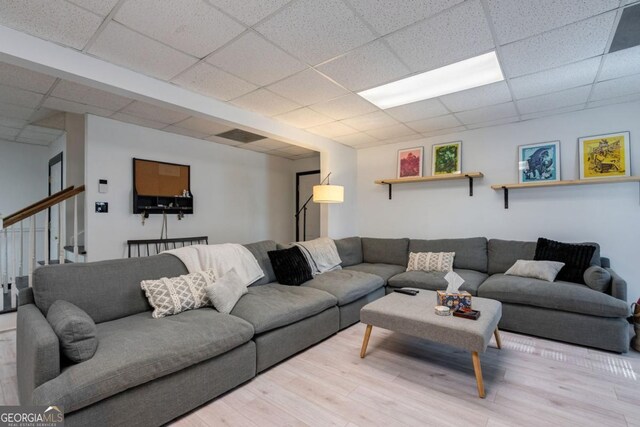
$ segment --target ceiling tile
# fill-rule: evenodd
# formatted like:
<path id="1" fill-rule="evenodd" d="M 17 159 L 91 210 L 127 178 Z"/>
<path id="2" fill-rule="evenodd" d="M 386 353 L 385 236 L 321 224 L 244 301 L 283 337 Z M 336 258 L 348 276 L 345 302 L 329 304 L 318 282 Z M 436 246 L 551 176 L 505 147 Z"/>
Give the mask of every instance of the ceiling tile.
<path id="1" fill-rule="evenodd" d="M 604 56 L 602 68 L 598 77 L 600 81 L 612 79 L 638 73 L 640 72 L 640 46 L 634 47 L 618 51 Z"/>
<path id="2" fill-rule="evenodd" d="M 456 112 L 474 109 L 482 107 L 511 101 L 512 97 L 508 86 L 505 81 L 495 83 L 474 88 L 440 97 L 441 102 L 452 111 Z"/>
<path id="3" fill-rule="evenodd" d="M 197 139 L 203 139 L 208 136 L 208 134 L 189 129 L 182 128 L 174 125 L 170 125 L 162 129 L 163 131 L 171 133 L 178 134 L 189 137 Z"/>
<path id="4" fill-rule="evenodd" d="M 91 11 L 103 17 L 107 16 L 118 2 L 118 0 L 66 0 Z"/>
<path id="5" fill-rule="evenodd" d="M 11 119 L 29 120 L 29 119 L 34 112 L 34 109 L 18 106 L 7 104 L 0 103 L 0 117 Z"/>
<path id="6" fill-rule="evenodd" d="M 16 137 L 20 132 L 20 129 L 13 128 L 0 126 L 0 138 L 8 138 L 12 139 Z"/>
<path id="7" fill-rule="evenodd" d="M 156 129 L 161 129 L 167 126 L 167 124 L 131 115 L 122 113 L 117 113 L 109 117 L 112 119 L 119 121 L 137 125 L 139 126 Z"/>
<path id="8" fill-rule="evenodd" d="M 287 78 L 269 86 L 268 89 L 271 91 L 305 106 L 325 101 L 348 93 L 345 89 L 337 85 L 319 73 L 312 69 L 308 69 L 293 76 Z"/>
<path id="9" fill-rule="evenodd" d="M 355 133 L 358 131 L 340 122 L 333 122 L 317 126 L 307 129 L 309 132 L 330 138 L 338 137 Z"/>
<path id="10" fill-rule="evenodd" d="M 289 147 L 292 145 L 285 142 L 269 138 L 259 140 L 251 143 L 251 144 L 265 148 L 269 150 L 273 150 L 285 148 Z"/>
<path id="11" fill-rule="evenodd" d="M 310 106 L 310 108 L 337 120 L 340 120 L 378 110 L 378 108 L 361 97 L 354 94 L 349 94 L 344 96 Z"/>
<path id="12" fill-rule="evenodd" d="M 295 109 L 301 106 L 291 101 L 265 89 L 259 89 L 248 94 L 242 96 L 233 100 L 232 103 L 237 106 L 265 115 L 270 116 L 281 114 Z"/>
<path id="13" fill-rule="evenodd" d="M 518 108 L 521 114 L 526 114 L 565 107 L 573 105 L 584 104 L 587 102 L 591 89 L 591 85 L 588 85 L 544 95 L 538 96 L 517 101 Z"/>
<path id="14" fill-rule="evenodd" d="M 638 92 L 640 92 L 640 74 L 637 74 L 629 76 L 597 83 L 593 86 L 593 92 L 589 101 L 593 101 L 618 97 Z"/>
<path id="15" fill-rule="evenodd" d="M 25 128 L 20 132 L 19 137 L 31 139 L 36 141 L 45 142 L 49 142 L 54 141 L 60 137 L 62 133 L 56 134 L 38 132 L 30 129 Z"/>
<path id="16" fill-rule="evenodd" d="M 358 133 L 337 137 L 334 138 L 334 140 L 347 145 L 352 146 L 356 146 L 364 144 L 378 141 L 377 139 L 363 132 L 358 132 Z"/>
<path id="17" fill-rule="evenodd" d="M 236 146 L 243 145 L 244 143 L 237 141 L 225 138 L 219 137 L 214 135 L 206 138 L 205 139 L 209 141 L 215 142 L 220 144 L 232 146 Z"/>
<path id="18" fill-rule="evenodd" d="M 107 117 L 113 114 L 114 111 L 76 102 L 65 100 L 51 96 L 46 98 L 42 105 L 43 106 L 51 109 L 79 114 L 83 114 L 87 113 Z"/>
<path id="19" fill-rule="evenodd" d="M 277 150 L 278 152 L 290 154 L 295 155 L 299 155 L 312 154 L 317 153 L 316 151 L 307 149 L 306 148 L 292 145 L 289 146 L 289 147 Z"/>
<path id="20" fill-rule="evenodd" d="M 65 130 L 66 117 L 66 113 L 62 112 L 59 112 L 43 108 L 41 108 L 36 112 L 36 116 L 41 115 L 41 118 L 36 118 L 32 119 L 32 123 L 37 125 L 41 128 L 45 128 L 61 130 Z"/>
<path id="21" fill-rule="evenodd" d="M 396 80 L 409 74 L 410 70 L 396 57 L 386 45 L 379 40 L 358 48 L 346 54 L 317 67 L 318 71 L 322 72 L 340 84 L 353 91 L 358 91 L 366 89 Z"/>
<path id="22" fill-rule="evenodd" d="M 226 101 L 233 99 L 257 89 L 257 86 L 236 77 L 207 63 L 201 62 L 187 70 L 171 81 L 190 90 Z"/>
<path id="23" fill-rule="evenodd" d="M 13 128 L 20 129 L 27 125 L 28 121 L 26 120 L 16 119 L 12 118 L 0 117 L 0 126 Z"/>
<path id="24" fill-rule="evenodd" d="M 257 145 L 253 143 L 246 143 L 239 146 L 237 147 L 253 151 L 265 153 L 269 151 L 272 151 L 272 149 L 259 145 Z"/>
<path id="25" fill-rule="evenodd" d="M 575 105 L 556 109 L 537 112 L 526 114 L 521 114 L 521 120 L 527 120 L 534 119 L 551 116 L 558 116 L 558 115 L 576 111 L 584 108 L 584 105 L 580 104 L 581 105 Z"/>
<path id="26" fill-rule="evenodd" d="M 52 96 L 68 100 L 95 106 L 109 110 L 116 111 L 131 103 L 131 99 L 104 91 L 68 81 L 63 80 L 59 82 L 51 93 Z"/>
<path id="27" fill-rule="evenodd" d="M 413 130 L 403 124 L 397 124 L 391 126 L 375 129 L 365 132 L 369 135 L 373 137 L 381 140 L 394 138 L 398 138 L 411 135 L 417 135 L 417 133 Z"/>
<path id="28" fill-rule="evenodd" d="M 463 1 L 464 0 L 432 0 L 428 1 L 420 0 L 406 0 L 402 1 L 394 0 L 348 0 L 356 10 L 380 35 L 384 35 L 436 14 Z"/>
<path id="29" fill-rule="evenodd" d="M 460 121 L 452 114 L 409 122 L 406 124 L 411 128 L 420 133 L 430 132 L 437 130 L 457 127 L 461 125 Z"/>
<path id="30" fill-rule="evenodd" d="M 261 86 L 267 85 L 305 69 L 305 65 L 252 31 L 244 34 L 206 59 L 210 63 L 245 80 Z"/>
<path id="31" fill-rule="evenodd" d="M 58 137 L 65 133 L 63 129 L 57 129 L 46 127 L 34 125 L 26 125 L 23 130 L 23 137 L 25 132 L 28 133 L 45 134 L 53 136 Z"/>
<path id="32" fill-rule="evenodd" d="M 305 107 L 298 109 L 273 117 L 276 119 L 299 128 L 307 128 L 327 123 L 333 121 L 333 119 L 308 108 Z"/>
<path id="33" fill-rule="evenodd" d="M 398 31 L 386 37 L 391 47 L 414 72 L 430 70 L 481 54 L 491 50 L 494 46 L 491 33 L 479 0 L 472 0 L 444 12 L 439 15 Z"/>
<path id="34" fill-rule="evenodd" d="M 0 84 L 32 91 L 43 94 L 47 92 L 52 86 L 56 79 L 53 77 L 26 69 L 21 67 L 14 66 L 6 63 L 0 63 Z"/>
<path id="35" fill-rule="evenodd" d="M 164 1 L 159 8 L 157 0 L 136 0 L 125 2 L 116 14 L 115 19 L 119 22 L 146 35 L 162 42 L 174 48 L 199 58 L 203 58 L 244 31 L 245 27 L 222 13 L 201 0 L 178 0 Z"/>
<path id="36" fill-rule="evenodd" d="M 429 100 L 420 101 L 395 107 L 386 109 L 385 112 L 400 121 L 406 122 L 445 115 L 445 114 L 450 113 L 438 99 L 427 99 Z"/>
<path id="37" fill-rule="evenodd" d="M 590 19 L 573 24 L 520 41 L 503 46 L 501 52 L 501 61 L 505 74 L 511 78 L 540 71 L 603 54 L 616 16 L 616 12 L 610 12 Z"/>
<path id="38" fill-rule="evenodd" d="M 520 120 L 518 116 L 513 117 L 505 118 L 492 121 L 472 124 L 466 126 L 466 128 L 470 130 L 475 129 L 483 128 L 487 127 L 498 126 L 506 124 L 518 122 Z"/>
<path id="39" fill-rule="evenodd" d="M 283 9 L 256 27 L 258 31 L 290 53 L 312 65 L 316 65 L 372 40 L 376 37 L 359 18 L 340 0 L 300 0 Z"/>
<path id="40" fill-rule="evenodd" d="M 601 57 L 599 56 L 590 59 L 548 70 L 515 78 L 510 80 L 512 90 L 516 99 L 520 99 L 554 92 L 593 83 L 599 68 Z"/>
<path id="41" fill-rule="evenodd" d="M 593 101 L 589 102 L 587 106 L 590 108 L 598 107 L 615 104 L 623 103 L 640 101 L 640 93 L 634 93 L 636 94 L 627 95 L 620 97 L 604 99 L 604 100 Z"/>
<path id="42" fill-rule="evenodd" d="M 101 24 L 102 18 L 75 5 L 62 0 L 35 0 L 31 1 L 0 1 L 0 24 L 25 32 L 40 38 L 69 46 L 78 49 L 82 49 Z"/>
<path id="43" fill-rule="evenodd" d="M 467 126 L 458 126 L 452 128 L 436 130 L 434 131 L 426 132 L 422 133 L 423 138 L 424 137 L 431 137 L 450 134 L 460 132 L 467 130 Z"/>
<path id="44" fill-rule="evenodd" d="M 598 0 L 594 1 L 576 0 L 486 0 L 499 43 L 504 44 L 525 38 L 597 15 L 612 9 L 616 9 L 620 4 L 619 0 Z"/>
<path id="45" fill-rule="evenodd" d="M 378 111 L 369 113 L 359 116 L 343 120 L 342 123 L 347 125 L 359 131 L 367 131 L 383 127 L 386 127 L 398 124 L 398 121 L 393 118 L 382 111 Z"/>
<path id="46" fill-rule="evenodd" d="M 100 34 L 90 48 L 88 52 L 108 61 L 157 78 L 167 80 L 196 63 L 197 59 L 146 37 L 112 21 L 105 28 Z"/>
<path id="47" fill-rule="evenodd" d="M 233 16 L 247 25 L 252 26 L 292 0 L 244 0 L 240 1 L 236 0 L 207 0 L 212 4 L 219 7 L 229 14 Z"/>
<path id="48" fill-rule="evenodd" d="M 138 101 L 136 101 L 126 107 L 120 112 L 126 114 L 131 115 L 145 119 L 168 124 L 175 123 L 184 120 L 190 116 L 188 114 L 158 107 L 150 104 Z"/>
<path id="49" fill-rule="evenodd" d="M 456 113 L 456 117 L 465 125 L 491 121 L 503 118 L 518 116 L 513 102 L 507 102 L 507 103 L 490 106 L 458 113 Z"/>
<path id="50" fill-rule="evenodd" d="M 12 87 L 0 85 L 0 102 L 24 107 L 33 108 L 37 107 L 43 98 L 43 95 L 38 93 Z"/>
<path id="51" fill-rule="evenodd" d="M 193 130 L 204 134 L 207 136 L 222 133 L 233 129 L 233 127 L 222 124 L 214 121 L 201 118 L 197 117 L 190 117 L 182 121 L 175 123 L 175 125 L 185 129 Z"/>

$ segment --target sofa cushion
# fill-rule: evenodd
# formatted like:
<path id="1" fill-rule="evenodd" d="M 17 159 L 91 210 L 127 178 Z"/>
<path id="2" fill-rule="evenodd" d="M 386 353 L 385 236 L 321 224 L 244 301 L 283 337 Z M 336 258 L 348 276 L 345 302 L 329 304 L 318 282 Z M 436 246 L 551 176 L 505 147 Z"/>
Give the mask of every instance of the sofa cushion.
<path id="1" fill-rule="evenodd" d="M 348 238 L 338 239 L 334 240 L 339 255 L 342 261 L 341 265 L 344 267 L 359 264 L 363 262 L 362 242 L 360 237 L 350 237 Z"/>
<path id="2" fill-rule="evenodd" d="M 236 272 L 234 267 L 223 276 L 214 282 L 208 285 L 205 289 L 207 295 L 216 310 L 222 313 L 229 314 L 240 298 L 248 292 L 247 287 L 243 281 Z"/>
<path id="3" fill-rule="evenodd" d="M 543 238 L 538 238 L 534 260 L 547 260 L 560 262 L 564 264 L 558 275 L 558 280 L 584 284 L 584 280 L 583 275 L 587 268 L 591 265 L 591 261 L 596 249 L 595 245 L 583 244 L 572 244 L 555 241 Z"/>
<path id="4" fill-rule="evenodd" d="M 431 290 L 443 290 L 447 288 L 447 283 L 444 277 L 447 273 L 443 272 L 407 271 L 391 278 L 388 283 L 389 287 L 397 288 L 408 287 Z M 473 295 L 477 295 L 477 290 L 484 280 L 488 277 L 487 274 L 473 270 L 458 269 L 453 270 L 462 277 L 465 281 L 460 290 L 469 292 Z"/>
<path id="5" fill-rule="evenodd" d="M 188 274 L 186 267 L 176 256 L 166 254 L 147 257 L 123 259 L 86 263 L 78 263 L 40 267 L 35 270 L 33 288 L 36 305 L 45 316 L 52 303 L 57 300 L 64 300 L 72 303 L 84 311 L 97 323 L 108 321 L 150 310 L 150 306 L 140 286 L 141 281 Z"/>
<path id="6" fill-rule="evenodd" d="M 307 286 L 295 287 L 278 284 L 270 284 L 265 286 L 250 287 L 249 292 L 240 299 L 232 311 L 231 314 L 247 321 L 252 324 L 257 334 L 291 324 L 319 313 L 337 304 L 337 299 L 331 294 Z"/>
<path id="7" fill-rule="evenodd" d="M 629 313 L 629 308 L 625 302 L 603 293 L 595 291 L 584 285 L 561 281 L 557 281 L 552 283 L 537 279 L 497 274 L 488 278 L 478 290 L 478 296 L 498 300 L 504 303 L 520 304 L 602 317 L 627 317 Z"/>
<path id="8" fill-rule="evenodd" d="M 441 239 L 428 240 L 416 239 L 410 239 L 409 248 L 409 252 L 455 252 L 454 264 L 454 268 L 474 270 L 482 272 L 487 272 L 487 239 L 483 237 L 477 237 L 475 238 Z"/>
<path id="9" fill-rule="evenodd" d="M 364 263 L 377 263 L 401 265 L 406 268 L 408 261 L 408 253 L 409 239 L 405 238 L 396 239 L 376 238 L 365 238 L 361 238 L 362 243 L 363 259 Z"/>
<path id="10" fill-rule="evenodd" d="M 376 275 L 382 278 L 386 284 L 390 278 L 405 271 L 407 267 L 393 264 L 375 263 L 376 264 L 368 263 L 362 263 L 344 268 L 347 270 L 358 271 L 362 272 Z"/>
<path id="11" fill-rule="evenodd" d="M 533 260 L 535 254 L 536 242 L 515 241 L 495 239 L 488 240 L 488 274 L 491 275 L 498 273 L 504 273 L 520 259 L 525 260 Z"/>
<path id="12" fill-rule="evenodd" d="M 324 291 L 329 293 L 337 298 L 339 307 L 354 301 L 384 286 L 385 282 L 382 278 L 376 275 L 353 270 L 345 270 L 343 269 L 324 273 L 316 276 L 313 280 L 307 282 L 302 286 L 306 286 Z"/>
<path id="13" fill-rule="evenodd" d="M 518 260 L 514 265 L 507 270 L 504 274 L 507 275 L 536 278 L 550 282 L 554 282 L 558 273 L 565 265 L 563 262 L 549 261 Z"/>
<path id="14" fill-rule="evenodd" d="M 63 354 L 71 361 L 77 363 L 88 360 L 94 355 L 98 345 L 98 341 L 96 337 L 96 326 L 92 319 L 83 311 L 76 306 L 66 301 L 58 300 L 52 304 L 47 314 L 47 320 L 60 341 L 60 348 Z"/>
<path id="15" fill-rule="evenodd" d="M 216 274 L 214 269 L 210 269 L 170 278 L 163 278 L 155 280 L 142 280 L 141 285 L 150 304 L 154 309 L 152 315 L 154 319 L 177 314 L 184 311 L 196 309 L 211 305 L 211 302 L 206 292 L 205 288 L 214 282 Z"/>
<path id="16" fill-rule="evenodd" d="M 267 252 L 274 270 L 275 275 L 278 282 L 285 285 L 296 286 L 301 284 L 313 278 L 312 270 L 307 260 L 299 246 L 294 246 L 290 248 Z"/>
<path id="17" fill-rule="evenodd" d="M 256 259 L 260 267 L 264 273 L 264 276 L 250 285 L 262 285 L 270 283 L 276 280 L 274 272 L 271 263 L 269 259 L 268 252 L 278 249 L 275 241 L 269 240 L 261 241 L 244 245 L 253 255 Z"/>
<path id="18" fill-rule="evenodd" d="M 221 314 L 211 308 L 202 308 L 159 319 L 152 318 L 150 311 L 99 324 L 97 330 L 99 345 L 95 355 L 90 360 L 64 368 L 60 375 L 37 388 L 33 394 L 33 405 L 63 405 L 66 413 L 74 411 L 136 386 L 167 375 L 226 352 L 250 340 L 253 335 L 253 327 L 244 320 L 232 316 Z"/>
<path id="19" fill-rule="evenodd" d="M 410 252 L 406 271 L 425 271 L 448 272 L 453 270 L 453 267 L 455 252 Z"/>

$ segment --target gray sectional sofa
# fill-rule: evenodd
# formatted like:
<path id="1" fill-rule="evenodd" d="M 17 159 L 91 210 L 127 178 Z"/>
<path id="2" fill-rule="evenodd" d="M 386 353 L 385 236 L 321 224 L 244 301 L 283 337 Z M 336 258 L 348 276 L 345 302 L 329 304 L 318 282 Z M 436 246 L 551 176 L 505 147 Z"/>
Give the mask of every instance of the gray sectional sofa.
<path id="1" fill-rule="evenodd" d="M 68 425 L 161 425 L 252 378 L 269 367 L 359 321 L 359 310 L 369 302 L 381 297 L 395 288 L 407 286 L 433 290 L 447 287 L 442 273 L 405 272 L 409 251 L 456 251 L 454 270 L 465 279 L 464 289 L 475 295 L 503 301 L 501 328 L 621 352 L 628 350 L 626 283 L 611 270 L 612 282 L 607 293 L 596 292 L 583 285 L 564 283 L 548 283 L 501 274 L 517 259 L 533 259 L 535 242 L 514 242 L 481 238 L 436 240 L 380 239 L 352 237 L 335 241 L 344 269 L 322 274 L 298 287 L 277 284 L 267 253 L 278 246 L 271 240 L 246 245 L 256 258 L 265 274 L 239 301 L 229 316 L 209 307 L 159 319 L 151 318 L 151 309 L 140 287 L 141 280 L 187 274 L 186 267 L 176 258 L 169 255 L 39 268 L 34 272 L 34 287 L 20 292 L 17 333 L 17 359 L 19 398 L 22 405 L 63 405 Z M 58 339 L 46 319 L 47 310 L 57 300 L 66 300 L 83 309 L 97 324 L 98 348 L 92 359 L 73 365 L 61 356 Z M 592 262 L 608 266 L 608 261 L 597 254 Z"/>

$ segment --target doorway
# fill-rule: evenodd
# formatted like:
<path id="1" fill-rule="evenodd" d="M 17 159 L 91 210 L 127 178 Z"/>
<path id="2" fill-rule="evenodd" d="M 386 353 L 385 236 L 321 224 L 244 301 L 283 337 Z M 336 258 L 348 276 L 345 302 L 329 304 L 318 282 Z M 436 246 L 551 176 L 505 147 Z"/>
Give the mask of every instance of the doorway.
<path id="1" fill-rule="evenodd" d="M 60 227 L 59 208 L 48 208 L 49 214 L 48 241 L 49 241 L 49 261 L 58 259 L 60 249 L 59 245 L 61 244 L 60 235 L 61 232 Z M 49 196 L 63 190 L 63 154 L 62 152 L 49 160 L 48 173 L 48 194 Z"/>
<path id="2" fill-rule="evenodd" d="M 320 184 L 320 170 L 304 171 L 296 173 L 296 212 L 300 211 L 304 205 L 308 202 L 306 212 L 306 222 L 305 219 L 305 211 L 300 212 L 296 222 L 296 241 L 311 240 L 320 237 L 320 205 L 309 200 L 313 193 L 313 186 Z"/>

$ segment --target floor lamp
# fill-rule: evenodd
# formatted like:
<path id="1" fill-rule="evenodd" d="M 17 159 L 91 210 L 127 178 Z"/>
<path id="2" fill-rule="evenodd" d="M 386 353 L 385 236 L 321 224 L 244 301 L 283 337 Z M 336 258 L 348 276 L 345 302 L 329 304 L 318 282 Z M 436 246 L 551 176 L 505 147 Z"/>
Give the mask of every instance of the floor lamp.
<path id="1" fill-rule="evenodd" d="M 329 181 L 330 173 L 321 181 L 320 185 L 313 186 L 313 193 L 306 201 L 302 207 L 295 213 L 296 223 L 296 241 L 300 241 L 299 230 L 299 219 L 301 212 L 303 217 L 303 241 L 306 241 L 306 224 L 307 204 L 313 199 L 314 203 L 323 203 L 327 204 L 340 203 L 344 202 L 344 186 L 330 185 Z"/>

